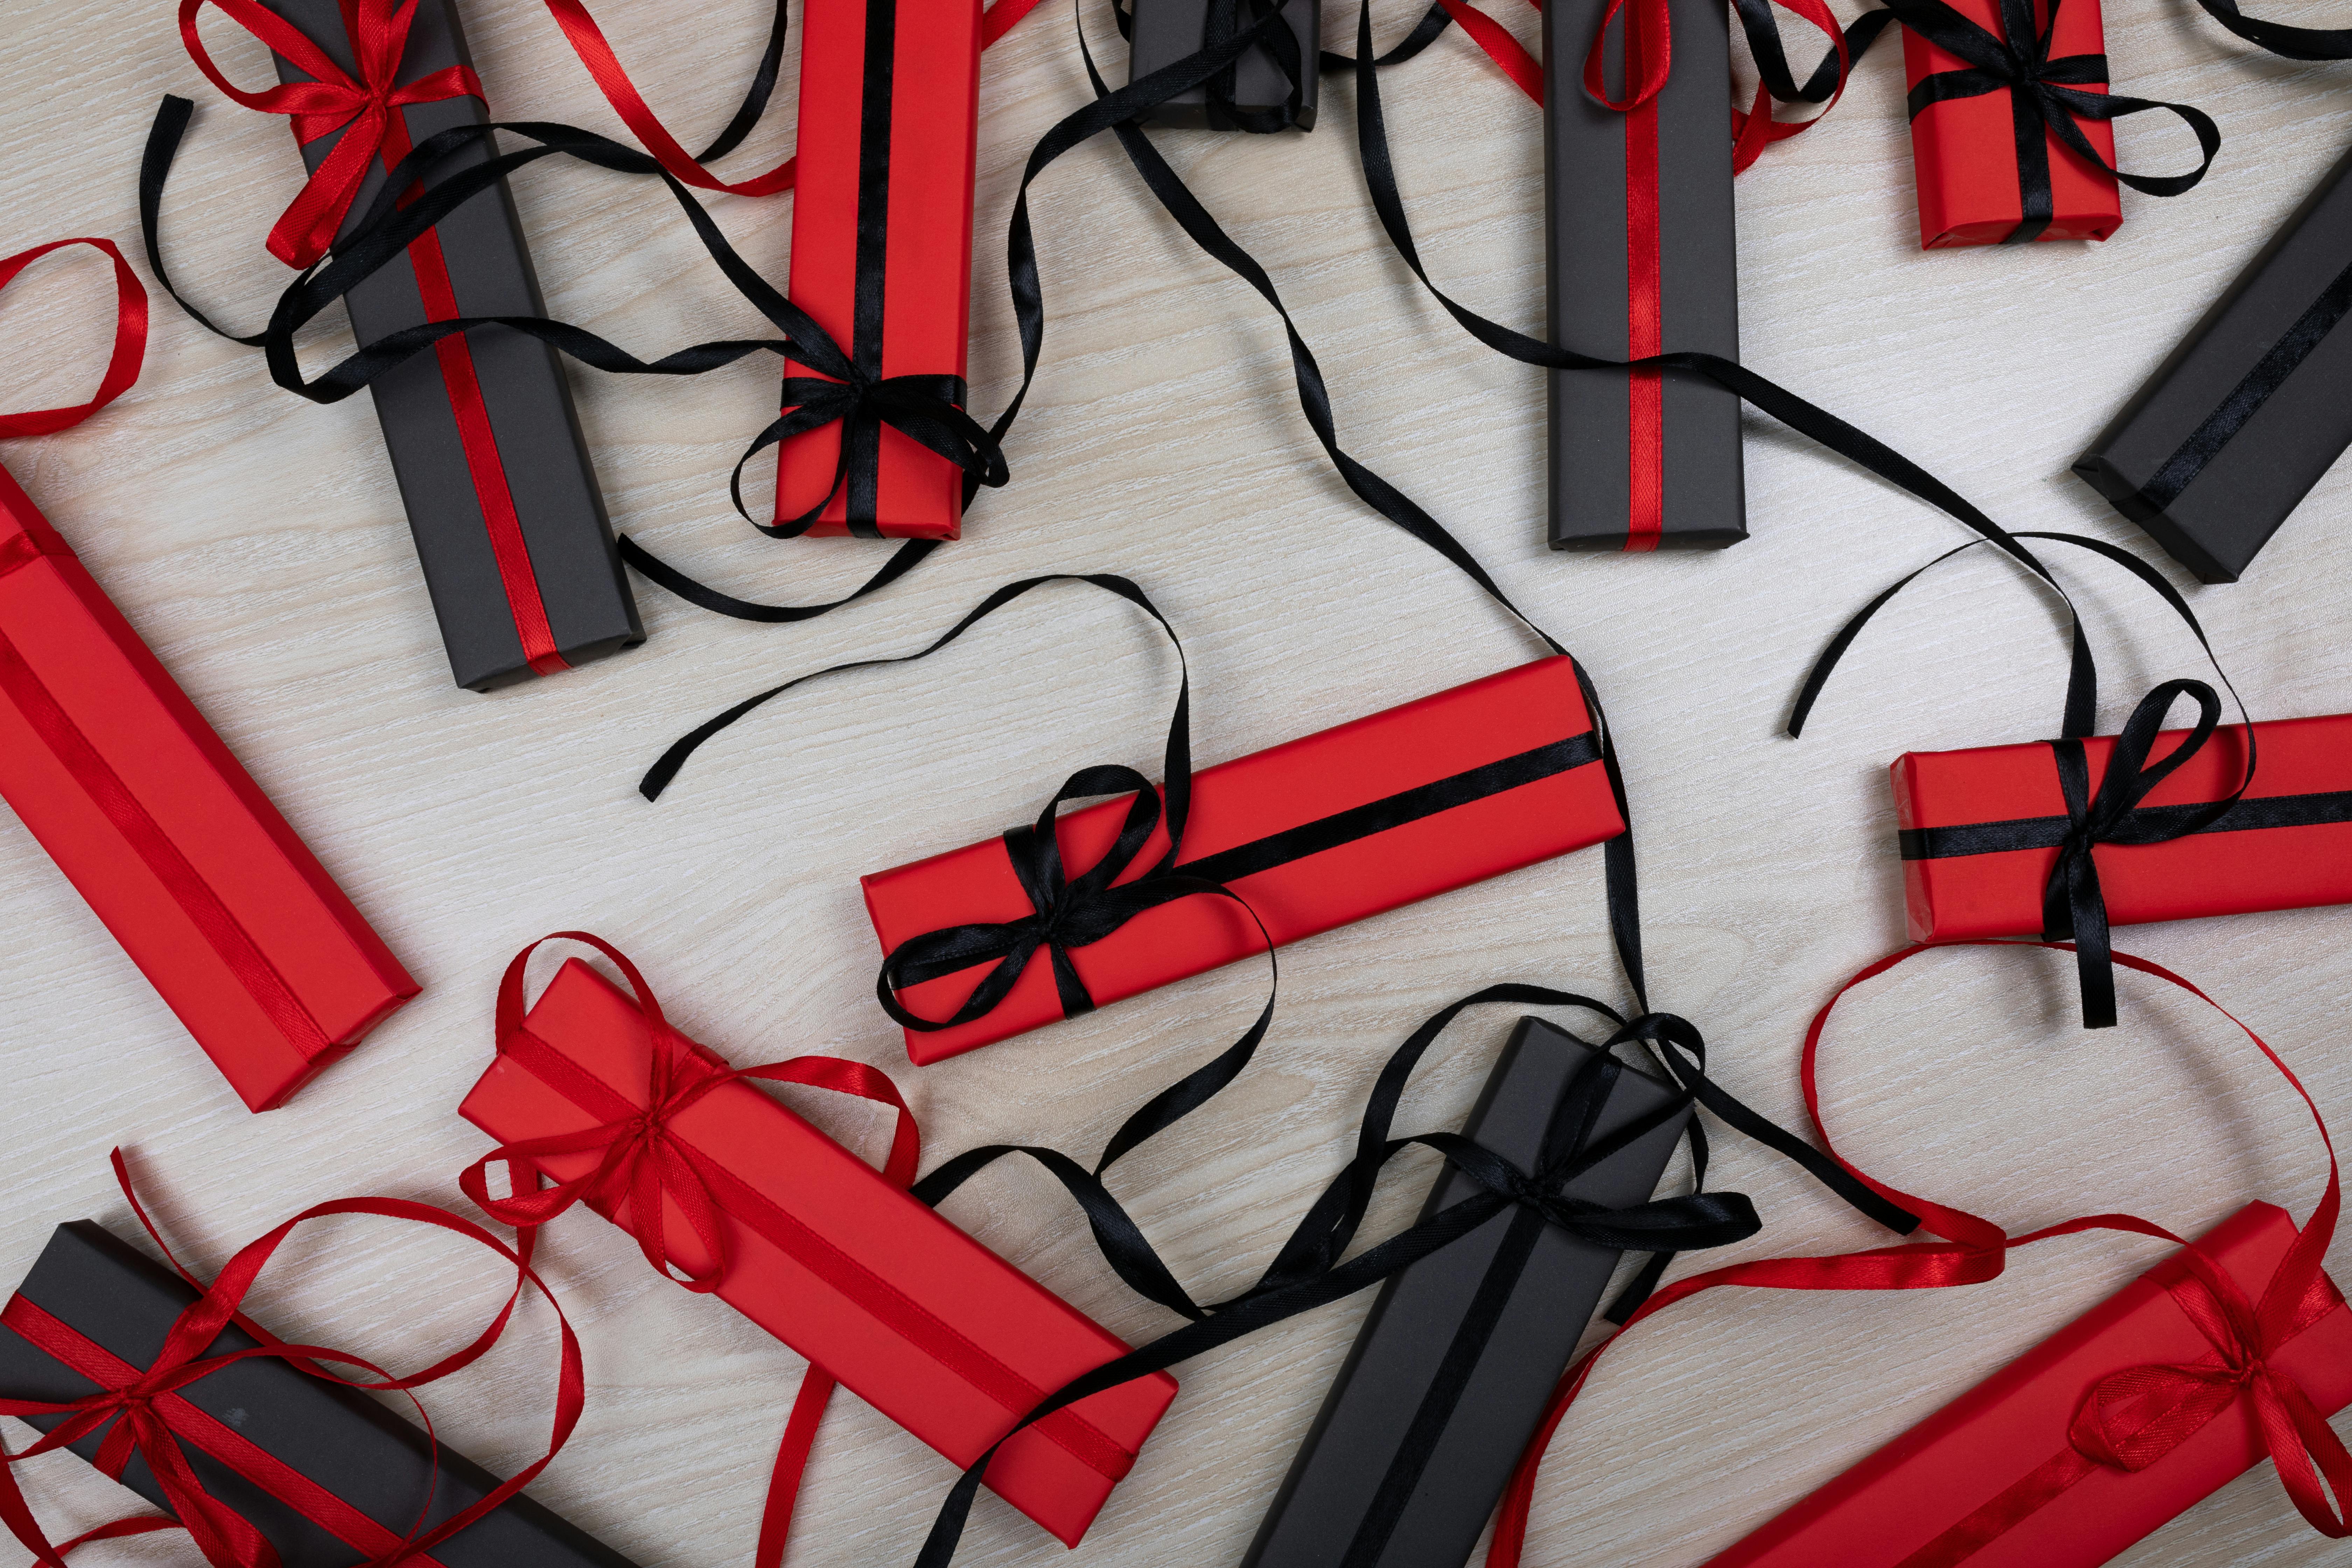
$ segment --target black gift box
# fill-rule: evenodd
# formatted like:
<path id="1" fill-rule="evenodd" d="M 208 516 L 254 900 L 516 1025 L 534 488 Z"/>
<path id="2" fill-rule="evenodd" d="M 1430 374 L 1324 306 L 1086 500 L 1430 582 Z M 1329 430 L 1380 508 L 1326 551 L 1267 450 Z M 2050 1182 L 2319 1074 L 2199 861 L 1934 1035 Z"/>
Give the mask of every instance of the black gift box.
<path id="1" fill-rule="evenodd" d="M 408 1533 L 426 1499 L 434 1455 L 426 1433 L 362 1392 L 303 1373 L 278 1357 L 257 1357 L 224 1367 L 178 1391 L 190 1403 L 399 1536 Z M 152 1364 L 180 1313 L 197 1297 L 191 1286 L 89 1221 L 61 1224 L 18 1289 L 19 1296 L 121 1359 L 142 1368 Z M 518 1496 L 418 1560 L 425 1568 L 634 1568 L 629 1561 L 523 1495 Z M 287 1568 L 352 1568 L 372 1555 L 329 1532 L 184 1438 L 181 1444 L 204 1488 L 245 1518 L 269 1541 Z M 5 1327 L 0 1327 L 0 1396 L 67 1402 L 99 1392 L 98 1386 Z M 436 1522 L 480 1500 L 499 1484 L 491 1475 L 444 1447 L 438 1453 L 430 1521 Z M 121 1478 L 126 1486 L 168 1511 L 167 1500 L 142 1457 L 133 1456 Z M 253 1347 L 257 1342 L 231 1326 L 205 1352 L 211 1356 Z M 101 1427 L 71 1447 L 86 1459 L 93 1458 L 109 1427 Z M 47 1431 L 63 1417 L 33 1417 L 30 1424 Z"/>
<path id="2" fill-rule="evenodd" d="M 1607 5 L 1604 0 L 1553 0 L 1544 7 L 1548 310 L 1550 342 L 1596 357 L 1625 360 L 1660 352 L 1705 352 L 1737 361 L 1738 346 L 1727 22 L 1725 8 L 1707 0 L 1671 0 L 1671 73 L 1647 109 L 1622 114 L 1592 100 L 1584 89 L 1584 62 Z M 1549 374 L 1549 540 L 1554 550 L 1635 550 L 1727 546 L 1746 538 L 1739 399 L 1703 377 L 1572 370 Z M 1634 230 L 1634 197 L 1644 186 L 1645 115 L 1654 115 L 1656 243 Z M 1625 13 L 1610 32 L 1603 83 L 1623 97 Z M 1655 279 L 1654 331 L 1631 255 L 1643 247 Z"/>
<path id="3" fill-rule="evenodd" d="M 1237 33 L 1254 22 L 1249 0 L 1134 0 L 1129 67 L 1130 83 L 1203 49 L 1212 7 L 1229 6 L 1229 26 Z M 1294 123 L 1301 130 L 1312 129 L 1317 115 L 1320 14 L 1317 0 L 1286 0 L 1282 13 L 1297 43 L 1301 68 L 1301 107 Z M 1269 51 L 1260 45 L 1244 53 L 1234 66 L 1231 97 L 1238 110 L 1271 110 L 1286 103 L 1290 85 Z M 1210 106 L 1205 85 L 1195 85 L 1156 107 L 1144 117 L 1147 123 L 1179 128 L 1234 129 L 1226 116 Z"/>
<path id="4" fill-rule="evenodd" d="M 2352 155 L 2347 155 L 2234 281 L 2073 468 L 2204 583 L 2232 583 L 2352 440 L 2352 332 L 2335 330 L 2352 306 Z"/>
<path id="5" fill-rule="evenodd" d="M 1515 1207 L 1386 1281 L 1245 1558 L 1243 1568 L 1451 1568 L 1468 1560 L 1602 1294 L 1620 1255 L 1540 1223 L 1532 1211 Z M 1463 1131 L 1526 1171 L 1537 1162 L 1553 1110 L 1594 1048 L 1536 1017 L 1519 1022 Z M 1568 1184 L 1566 1195 L 1620 1208 L 1651 1198 L 1688 1114 L 1686 1110 Z M 1675 1100 L 1670 1087 L 1630 1066 L 1618 1079 L 1591 1135 L 1598 1140 Z M 1450 1411 L 1431 1395 L 1485 1293 L 1507 1291 L 1486 1343 Z M 1422 1212 L 1424 1218 L 1475 1194 L 1477 1184 L 1449 1166 Z M 1398 1462 L 1415 1426 L 1433 1441 L 1417 1476 Z M 1371 1556 L 1374 1508 L 1402 1501 L 1386 1542 Z M 1538 1226 L 1531 1250 L 1505 1247 L 1513 1227 Z M 1515 1279 L 1508 1265 L 1525 1256 Z"/>
<path id="6" fill-rule="evenodd" d="M 553 349 L 504 328 L 479 328 L 464 336 L 494 439 L 493 444 L 559 664 L 542 657 L 537 673 L 607 656 L 645 638 L 562 368 Z M 373 382 L 372 392 L 457 684 L 484 692 L 535 674 L 494 552 L 483 489 L 502 481 L 473 471 L 441 353 L 428 349 Z M 448 215 L 435 231 L 459 313 L 466 316 L 546 314 L 509 188 L 503 180 Z M 362 345 L 429 320 L 414 258 L 433 236 L 352 289 L 346 300 L 355 337 Z M 397 79 L 402 85 L 469 59 L 452 0 L 419 0 Z M 266 0 L 347 72 L 355 68 L 339 0 Z M 487 119 L 485 105 L 469 96 L 401 108 L 411 142 Z M 363 217 L 385 180 L 385 163 L 375 160 L 343 225 L 347 236 Z M 431 184 L 489 159 L 497 149 L 477 142 L 436 165 Z M 314 171 L 331 151 L 341 132 L 302 149 Z M 280 58 L 281 80 L 310 79 Z"/>

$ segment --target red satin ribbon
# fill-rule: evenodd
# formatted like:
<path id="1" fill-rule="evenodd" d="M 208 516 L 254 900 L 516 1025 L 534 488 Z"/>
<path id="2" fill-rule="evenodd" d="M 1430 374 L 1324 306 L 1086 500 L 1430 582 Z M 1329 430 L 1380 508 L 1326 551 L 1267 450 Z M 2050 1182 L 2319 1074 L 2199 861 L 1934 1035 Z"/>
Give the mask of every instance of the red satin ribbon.
<path id="1" fill-rule="evenodd" d="M 2352 1458 L 2305 1392 L 2268 1359 L 2342 1300 L 2321 1269 L 2338 1219 L 2342 1194 L 2335 1152 L 2315 1103 L 2291 1068 L 2250 1028 L 2189 981 L 2148 961 L 2116 952 L 2116 963 L 2170 983 L 2210 1005 L 2237 1026 L 2303 1099 L 2329 1152 L 2330 1173 L 2323 1196 L 2255 1302 L 2193 1244 L 2150 1222 L 2120 1213 L 2080 1216 L 2014 1238 L 1991 1221 L 1899 1191 L 1861 1171 L 1836 1152 L 1822 1120 L 1816 1077 L 1817 1047 L 1831 1012 L 1847 991 L 1930 949 L 1918 943 L 1878 960 L 1846 982 L 1816 1014 L 1806 1036 L 1801 1068 L 1803 1095 L 1821 1146 L 1845 1169 L 1889 1200 L 1920 1215 L 1925 1229 L 1946 1238 L 1826 1257 L 1790 1258 L 1730 1265 L 1683 1279 L 1654 1295 L 1624 1325 L 1625 1329 L 1691 1296 L 1722 1286 L 1827 1290 L 1937 1289 L 1981 1282 L 2001 1274 L 2010 1250 L 2055 1237 L 2101 1229 L 2149 1236 L 2180 1247 L 2167 1289 L 2217 1352 L 2210 1362 L 2127 1368 L 2104 1379 L 2084 1398 L 2069 1434 L 2069 1446 L 1908 1558 L 1898 1568 L 1953 1568 L 2102 1464 L 2134 1471 L 2153 1463 L 2242 1397 L 2251 1400 L 2264 1442 L 2290 1499 L 2314 1528 L 2332 1539 L 2352 1535 L 2352 1523 L 2329 1504 L 2319 1473 L 2340 1500 L 2352 1496 Z M 1551 1438 L 1602 1354 L 1623 1337 L 1622 1331 L 1583 1356 L 1561 1380 L 1503 1499 L 1487 1559 L 1488 1568 L 1516 1568 L 1521 1558 L 1535 1483 Z M 2072 952 L 2073 944 L 1980 940 L 1937 946 L 2035 946 Z"/>
<path id="2" fill-rule="evenodd" d="M 4 629 L 0 629 L 0 693 L 19 710 L 29 727 L 146 867 L 278 1032 L 305 1060 L 315 1061 L 336 1045 L 215 889 L 194 867 L 48 689 Z M 117 330 L 109 363 L 95 396 L 82 405 L 0 416 L 0 437 L 47 435 L 74 426 L 110 402 L 135 381 L 142 362 L 147 325 L 146 294 L 120 251 L 110 240 L 85 238 L 52 242 L 0 261 L 0 289 L 33 260 L 69 245 L 89 245 L 111 257 L 117 276 Z M 29 565 L 46 553 L 70 559 L 70 551 L 45 547 L 27 530 L 0 542 L 0 577 Z"/>
<path id="3" fill-rule="evenodd" d="M 754 197 L 774 195 L 792 188 L 796 179 L 796 155 L 753 177 L 731 183 L 713 175 L 676 140 L 648 107 L 582 0 L 545 0 L 549 10 L 600 90 L 632 132 L 666 171 L 685 184 L 703 190 Z M 1040 0 L 995 0 L 982 16 L 981 48 L 989 47 L 1038 5 Z"/>
<path id="4" fill-rule="evenodd" d="M 613 946 L 590 933 L 566 931 L 531 943 L 511 962 L 501 983 L 497 1009 L 499 1052 L 598 1119 L 595 1129 L 504 1144 L 460 1174 L 460 1187 L 485 1211 L 527 1234 L 583 1200 L 616 1221 L 625 1203 L 628 1227 L 651 1267 L 691 1290 L 712 1292 L 728 1270 L 721 1214 L 757 1233 L 1013 1415 L 1025 1414 L 1046 1393 L 798 1220 L 672 1129 L 677 1113 L 720 1086 L 744 1079 L 804 1083 L 890 1105 L 898 1113 L 884 1178 L 902 1189 L 911 1183 L 919 1162 L 920 1138 L 913 1118 L 888 1076 L 863 1063 L 814 1056 L 740 1069 L 719 1066 L 670 1026 L 637 968 Z M 524 1027 L 522 988 L 526 962 L 541 942 L 560 939 L 586 942 L 613 961 L 628 981 L 652 1040 L 648 1102 L 635 1105 Z M 804 1378 L 780 1447 L 762 1521 L 755 1568 L 776 1568 L 782 1557 L 793 1506 L 834 1378 L 813 1363 Z M 1116 1481 L 1130 1468 L 1134 1456 L 1072 1409 L 1037 1422 L 1036 1428 L 1087 1466 Z M 665 1233 L 665 1199 L 677 1205 L 711 1263 L 699 1274 L 672 1263 Z M 596 1167 L 583 1176 L 541 1187 L 537 1161 L 549 1155 L 598 1153 Z M 493 1199 L 487 1187 L 488 1168 L 502 1163 L 509 1173 L 510 1197 Z"/>
<path id="5" fill-rule="evenodd" d="M 19 1295 L 0 1310 L 0 1323 L 100 1387 L 97 1394 L 66 1403 L 0 1398 L 0 1415 L 62 1416 L 60 1423 L 26 1449 L 0 1457 L 0 1517 L 43 1568 L 62 1568 L 65 1555 L 87 1542 L 176 1528 L 185 1528 L 212 1568 L 277 1568 L 279 1559 L 268 1542 L 235 1510 L 203 1489 L 185 1451 L 191 1445 L 368 1556 L 368 1568 L 439 1567 L 430 1552 L 515 1496 L 541 1472 L 569 1438 L 585 1399 L 578 1343 L 561 1307 L 530 1266 L 527 1247 L 518 1252 L 473 1223 L 436 1207 L 397 1199 L 352 1198 L 307 1208 L 238 1252 L 212 1285 L 179 1316 L 154 1362 L 143 1370 L 121 1360 Z M 473 1505 L 426 1531 L 430 1494 L 406 1533 L 395 1533 L 194 1405 L 178 1392 L 225 1366 L 258 1356 L 282 1359 L 316 1376 L 333 1377 L 320 1363 L 352 1366 L 374 1378 L 353 1387 L 407 1394 L 471 1364 L 500 1339 L 526 1285 L 537 1286 L 557 1312 L 562 1342 L 557 1401 L 549 1446 L 539 1458 Z M 257 1331 L 237 1310 L 255 1279 L 289 1232 L 309 1219 L 364 1213 L 426 1224 L 478 1242 L 517 1266 L 516 1286 L 488 1328 L 468 1345 L 415 1375 L 396 1378 L 370 1361 L 333 1349 L 285 1343 Z M 118 1481 L 134 1452 L 148 1464 L 177 1519 L 137 1516 L 118 1520 L 57 1547 L 41 1530 L 15 1479 L 13 1465 L 69 1445 L 104 1428 L 94 1465 Z M 233 1321 L 262 1342 L 257 1348 L 207 1357 L 204 1352 Z M 114 1170 L 143 1224 L 147 1222 L 118 1149 Z"/>
<path id="6" fill-rule="evenodd" d="M 226 95 L 249 109 L 290 117 L 297 138 L 304 146 L 341 131 L 342 137 L 274 226 L 267 244 L 271 253 L 290 267 L 308 268 L 329 248 L 366 175 L 371 160 L 386 153 L 386 167 L 396 161 L 386 142 L 402 122 L 398 109 L 465 96 L 485 98 L 480 83 L 469 67 L 455 65 L 399 87 L 395 83 L 418 0 L 343 0 L 342 8 L 359 75 L 356 79 L 299 30 L 254 0 L 182 0 L 178 19 L 184 46 L 199 69 Z M 196 26 L 199 12 L 211 3 L 312 79 L 249 92 L 230 82 L 206 52 Z"/>

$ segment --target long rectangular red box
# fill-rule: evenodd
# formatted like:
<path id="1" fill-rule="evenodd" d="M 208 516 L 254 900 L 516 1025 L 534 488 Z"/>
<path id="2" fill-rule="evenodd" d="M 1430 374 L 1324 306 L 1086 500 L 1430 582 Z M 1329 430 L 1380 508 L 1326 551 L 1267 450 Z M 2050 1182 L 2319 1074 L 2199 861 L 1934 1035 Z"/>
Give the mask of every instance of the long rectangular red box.
<path id="1" fill-rule="evenodd" d="M 2111 923 L 2127 924 L 2352 902 L 2352 714 L 2256 723 L 2256 773 L 2242 804 L 2205 831 L 2151 846 L 2101 844 L 2093 851 Z M 2043 892 L 2068 824 L 2052 747 L 2037 742 L 1901 756 L 1891 767 L 1904 857 L 1909 935 L 1921 942 L 2032 934 L 2042 930 Z M 2141 812 L 2180 813 L 2229 795 L 2244 774 L 2244 727 L 2223 728 L 2145 799 Z M 2099 737 L 2084 742 L 2094 795 L 2104 776 L 2115 741 Z M 2165 731 L 2150 754 L 2160 759 L 2182 740 L 2183 731 Z M 1976 846 L 2023 837 L 2032 847 L 1980 850 Z M 2291 818 L 2290 826 L 2242 826 L 2272 816 Z"/>
<path id="2" fill-rule="evenodd" d="M 272 1110 L 420 989 L 10 476 L 0 468 L 0 793 L 253 1110 Z"/>
<path id="3" fill-rule="evenodd" d="M 1623 828 L 1570 658 L 1549 658 L 1197 773 L 1180 872 L 1220 880 L 1247 903 L 1279 945 L 1615 837 Z M 1185 897 L 1139 914 L 1106 939 L 1070 950 L 1076 973 L 1100 1005 L 1265 952 L 1257 924 L 1231 899 Z M 862 879 L 868 912 L 886 954 L 913 936 L 958 924 L 1017 921 L 1033 910 L 1001 837 Z M 945 1031 L 905 1031 L 909 1058 L 926 1064 L 1050 1023 L 1064 1016 L 1049 962 L 1030 963 L 1001 1004 L 982 1016 Z M 1116 837 L 1129 796 L 1060 816 L 1059 854 L 1074 873 L 1098 863 Z M 905 987 L 900 1000 L 922 1017 L 950 1017 L 989 971 L 983 964 Z M 1136 879 L 1166 850 L 1164 823 L 1114 886 Z"/>
<path id="4" fill-rule="evenodd" d="M 1937 101 L 1916 109 L 1910 121 L 1920 233 L 1923 249 L 2003 244 L 2018 230 L 2023 216 L 2017 137 L 2008 87 L 1977 96 Z M 2105 240 L 2120 226 L 2118 183 L 2105 169 L 2095 167 L 2045 130 L 2043 135 L 2053 209 L 2048 226 L 2034 238 Z M 2062 0 L 2051 41 L 2050 58 L 2104 55 L 2104 29 L 2099 0 Z M 1971 69 L 1968 62 L 1904 28 L 1906 86 L 1913 90 L 1929 75 Z M 2004 34 L 2000 0 L 1947 0 L 1953 10 L 1999 38 Z M 2106 121 L 2078 118 L 2074 123 L 2110 166 L 2115 161 L 2113 129 Z M 2049 0 L 2033 0 L 2036 27 L 2049 27 Z M 2105 92 L 2104 85 L 2082 84 L 2079 91 Z"/>
<path id="5" fill-rule="evenodd" d="M 969 321 L 981 15 L 978 0 L 809 0 L 803 23 L 799 121 L 789 294 L 869 376 L 965 375 Z M 816 506 L 833 489 L 845 439 L 850 442 L 846 487 L 828 501 L 810 534 L 951 539 L 959 537 L 964 473 L 957 466 L 887 425 L 843 420 L 785 439 L 778 448 L 776 518 L 790 521 Z M 812 374 L 804 365 L 788 363 L 786 376 Z"/>
<path id="6" fill-rule="evenodd" d="M 717 1088 L 670 1116 L 667 1131 L 734 1175 L 786 1217 L 781 1225 L 751 1225 L 732 1212 L 719 1215 L 729 1261 L 716 1294 L 962 1469 L 976 1460 L 1029 1409 L 1068 1381 L 1126 1352 L 1129 1347 L 766 1094 L 740 1080 Z M 1076 1545 L 1176 1393 L 1177 1383 L 1162 1372 L 1096 1394 L 1012 1436 L 987 1468 L 986 1484 L 1069 1546 Z M 654 1046 L 644 1017 L 629 997 L 576 958 L 566 963 L 524 1020 L 529 1033 L 635 1107 L 647 1103 Z M 586 1131 L 605 1121 L 502 1052 L 467 1097 L 460 1114 L 503 1144 Z M 706 1274 L 714 1263 L 674 1199 L 664 1200 L 667 1251 L 683 1269 Z M 538 1159 L 558 1179 L 577 1179 L 596 1168 L 596 1152 Z M 907 1331 L 913 1321 L 937 1343 L 952 1342 L 979 1376 L 953 1366 Z M 629 1206 L 590 1200 L 608 1218 L 627 1225 Z M 730 1066 L 699 1044 L 683 1043 L 710 1066 Z M 810 1258 L 846 1258 L 829 1279 Z"/>
<path id="7" fill-rule="evenodd" d="M 1894 1568 L 2070 1448 L 2070 1428 L 2085 1394 L 2108 1374 L 2143 1364 L 2219 1364 L 2213 1349 L 2167 1288 L 2187 1272 L 2178 1252 L 2077 1321 L 1708 1563 L 1707 1568 Z M 2242 1396 L 2175 1448 L 2137 1473 L 2102 1464 L 1965 1557 L 1966 1568 L 2095 1568 L 2268 1458 L 2250 1401 Z M 2270 1358 L 2273 1368 L 2300 1383 L 2324 1415 L 2352 1405 L 2352 1314 L 2337 1295 L 2334 1306 Z M 2254 1202 L 2219 1226 L 2199 1245 L 2250 1297 L 2256 1300 L 2297 1233 L 2284 1209 Z"/>

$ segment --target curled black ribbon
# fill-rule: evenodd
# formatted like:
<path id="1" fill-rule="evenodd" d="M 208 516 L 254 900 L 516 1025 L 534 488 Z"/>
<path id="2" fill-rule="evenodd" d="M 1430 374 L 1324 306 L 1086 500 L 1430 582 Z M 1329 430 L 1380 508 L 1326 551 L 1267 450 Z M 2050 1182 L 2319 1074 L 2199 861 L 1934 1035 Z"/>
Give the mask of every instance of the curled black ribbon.
<path id="1" fill-rule="evenodd" d="M 2210 118 L 2191 106 L 2082 90 L 2109 81 L 2105 55 L 2049 56 L 2062 0 L 2051 0 L 2045 26 L 2035 30 L 2032 0 L 1998 0 L 2002 34 L 1997 35 L 1955 11 L 1942 0 L 1886 0 L 1893 14 L 1922 38 L 1968 63 L 1966 68 L 1927 75 L 1911 89 L 1907 104 L 1913 119 L 1937 102 L 1966 99 L 2004 89 L 2009 91 L 2021 196 L 2021 222 L 2002 244 L 2031 243 L 2046 230 L 2054 215 L 2047 142 L 2053 136 L 2076 154 L 2142 194 L 2172 197 L 2195 186 L 2209 170 L 2221 141 Z M 2190 127 L 2203 152 L 2200 168 L 2185 175 L 2143 175 L 2123 171 L 2101 157 L 2077 124 L 2078 119 L 2113 120 L 2152 110 L 2171 111 Z"/>
<path id="2" fill-rule="evenodd" d="M 2065 726 L 2051 745 L 2068 815 L 2057 860 L 2044 891 L 2044 939 L 2074 941 L 2084 1028 L 2112 1027 L 2117 1020 L 2108 913 L 2099 889 L 2095 851 L 2101 845 L 2149 845 L 2207 831 L 2240 807 L 2256 773 L 2255 732 L 2200 624 L 2184 598 L 2154 567 L 2120 547 L 2085 536 L 2035 531 L 2018 536 L 2076 545 L 2121 564 L 2157 592 L 2190 629 L 2240 712 L 2247 746 L 2243 773 L 2230 795 L 2187 809 L 2142 807 L 2143 797 L 2210 740 L 2221 715 L 2221 697 L 2203 680 L 2176 679 L 2160 684 L 2140 700 L 2116 741 L 2096 795 L 2092 794 L 2084 739 L 2090 733 L 2097 705 L 2095 664 L 2077 626 L 2076 658 L 2069 679 Z M 1867 622 L 1900 591 L 1931 568 L 1984 542 L 1979 541 L 1941 554 L 1877 595 L 1834 636 L 1809 673 L 1786 722 L 1790 736 L 1798 738 L 1828 679 Z M 1904 845 L 1909 859 L 2044 846 L 2037 818 L 1994 826 L 2010 830 L 1923 845 L 1916 832 Z M 2148 756 L 2171 705 L 2184 694 L 2198 701 L 2200 718 L 2189 736 L 2152 767 Z"/>

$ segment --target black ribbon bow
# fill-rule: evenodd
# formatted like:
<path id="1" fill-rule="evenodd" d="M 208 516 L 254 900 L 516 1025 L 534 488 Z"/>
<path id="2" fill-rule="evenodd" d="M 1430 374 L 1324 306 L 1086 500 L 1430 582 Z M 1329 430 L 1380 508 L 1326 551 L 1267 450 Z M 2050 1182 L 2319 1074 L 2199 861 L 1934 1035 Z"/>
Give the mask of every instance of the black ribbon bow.
<path id="1" fill-rule="evenodd" d="M 2109 920 L 2099 880 L 2095 852 L 2099 846 L 2150 846 L 2203 831 L 2234 805 L 2245 786 L 2187 816 L 2138 811 L 2142 800 L 2210 741 L 2221 714 L 2221 700 L 2213 688 L 2201 680 L 2184 679 L 2162 682 L 2142 699 L 2115 742 L 2096 795 L 2092 794 L 2084 742 L 2074 737 L 2050 742 L 2070 823 L 2044 892 L 2044 939 L 2074 941 L 2084 1027 L 2108 1027 L 2117 1023 Z M 2173 703 L 2183 695 L 2194 699 L 2200 710 L 2195 728 L 2162 759 L 2151 764 L 2148 758 Z"/>
<path id="2" fill-rule="evenodd" d="M 2005 89 L 2009 90 L 2020 185 L 2021 222 L 2002 244 L 2030 243 L 2044 233 L 2055 215 L 2047 141 L 2053 135 L 2069 149 L 2137 191 L 2158 196 L 2178 195 L 2195 186 L 2209 170 L 2221 141 L 2213 121 L 2195 107 L 2083 90 L 2109 81 L 2105 54 L 2050 56 L 2061 0 L 2051 0 L 2046 25 L 2036 31 L 2032 0 L 1998 0 L 2002 34 L 1998 36 L 1938 0 L 1888 0 L 1888 7 L 1906 26 L 1931 44 L 1969 63 L 1966 68 L 1925 76 L 1910 91 L 1907 108 L 1914 118 L 1937 102 L 1972 98 Z M 2178 115 L 2196 134 L 2204 158 L 2198 170 L 2188 174 L 2151 176 L 2124 172 L 2100 155 L 2078 126 L 2078 119 L 2111 120 L 2151 110 L 2164 110 Z"/>

